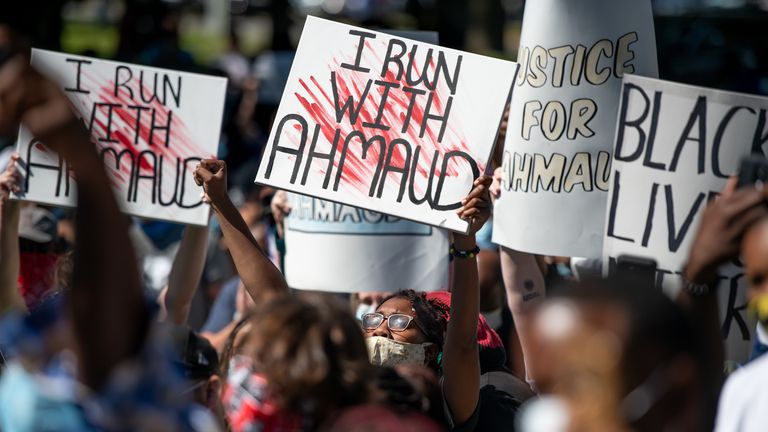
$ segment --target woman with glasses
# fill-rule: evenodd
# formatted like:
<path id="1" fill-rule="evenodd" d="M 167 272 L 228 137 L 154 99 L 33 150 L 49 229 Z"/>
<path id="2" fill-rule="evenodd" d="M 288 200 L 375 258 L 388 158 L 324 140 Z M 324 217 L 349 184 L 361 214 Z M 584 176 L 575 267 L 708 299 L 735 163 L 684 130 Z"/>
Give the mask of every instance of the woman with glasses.
<path id="1" fill-rule="evenodd" d="M 454 233 L 451 253 L 453 261 L 452 284 L 453 289 L 449 321 L 443 303 L 427 299 L 425 294 L 409 290 L 399 292 L 383 300 L 375 312 L 363 315 L 362 322 L 372 364 L 384 366 L 394 366 L 406 364 L 420 364 L 432 369 L 439 374 L 446 421 L 452 430 L 474 430 L 477 422 L 480 381 L 480 367 L 477 331 L 479 308 L 479 283 L 476 257 L 479 251 L 475 239 L 475 234 L 491 215 L 491 203 L 489 193 L 490 177 L 481 177 L 475 181 L 474 187 L 457 213 L 471 224 L 466 235 Z"/>
<path id="2" fill-rule="evenodd" d="M 489 191 L 491 177 L 483 176 L 475 180 L 472 190 L 463 201 L 456 214 L 469 222 L 467 235 L 454 234 L 451 252 L 454 263 L 452 278 L 453 291 L 450 311 L 451 321 L 446 320 L 446 308 L 438 303 L 427 301 L 422 294 L 411 291 L 404 291 L 389 297 L 379 305 L 375 312 L 364 315 L 364 330 L 372 363 L 384 366 L 403 364 L 415 364 L 429 367 L 439 374 L 446 421 L 452 430 L 474 430 L 478 407 L 480 380 L 479 356 L 476 332 L 479 312 L 479 288 L 476 256 L 479 251 L 474 236 L 489 218 L 492 209 Z M 219 218 L 223 235 L 243 284 L 258 306 L 289 292 L 282 275 L 264 254 L 228 197 L 226 189 L 226 166 L 223 161 L 203 160 L 195 171 L 195 181 L 204 188 L 204 201 L 209 202 Z"/>

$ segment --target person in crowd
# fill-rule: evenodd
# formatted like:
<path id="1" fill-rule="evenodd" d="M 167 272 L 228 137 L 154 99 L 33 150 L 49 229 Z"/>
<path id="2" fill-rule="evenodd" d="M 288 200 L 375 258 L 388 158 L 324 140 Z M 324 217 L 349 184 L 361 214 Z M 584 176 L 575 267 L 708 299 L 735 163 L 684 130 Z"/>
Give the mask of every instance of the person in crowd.
<path id="1" fill-rule="evenodd" d="M 523 431 L 616 431 L 707 430 L 706 394 L 703 390 L 699 360 L 705 353 L 686 312 L 659 290 L 639 284 L 628 277 L 587 280 L 550 290 L 548 299 L 533 311 L 530 320 L 529 371 L 544 399 L 530 406 L 522 416 L 521 426 Z"/>
<path id="2" fill-rule="evenodd" d="M 2 202 L 1 231 L 4 239 L 0 253 L 0 282 L 18 287 L 27 308 L 34 308 L 57 286 L 56 275 L 57 263 L 62 252 L 58 247 L 58 237 L 57 222 L 52 212 L 42 207 L 33 204 L 10 200 L 10 193 L 21 193 L 21 176 L 18 170 L 18 155 L 14 152 L 0 175 L 0 198 Z"/>
<path id="3" fill-rule="evenodd" d="M 187 326 L 170 324 L 168 328 L 170 339 L 176 355 L 174 360 L 181 370 L 189 385 L 184 390 L 184 394 L 192 394 L 192 399 L 197 403 L 208 408 L 215 416 L 221 429 L 225 429 L 227 425 L 221 398 L 222 382 L 220 373 L 218 353 L 206 338 L 202 337 Z"/>
<path id="4" fill-rule="evenodd" d="M 303 297 L 286 295 L 279 295 L 261 305 L 242 321 L 247 330 L 234 332 L 223 358 L 228 371 L 224 400 L 231 426 L 234 431 L 263 430 L 315 430 L 331 420 L 345 409 L 371 400 L 370 378 L 372 370 L 359 326 L 350 313 L 334 301 L 320 296 Z"/>
<path id="5" fill-rule="evenodd" d="M 718 268 L 741 257 L 748 288 L 747 297 L 754 309 L 759 311 L 767 292 L 765 283 L 768 243 L 766 222 L 768 218 L 768 188 L 749 186 L 736 189 L 736 179 L 732 178 L 719 197 L 712 201 L 705 210 L 690 252 L 689 258 L 683 272 L 685 285 L 682 296 L 696 318 L 708 344 L 709 355 L 702 360 L 710 372 L 707 380 L 710 412 L 714 412 L 723 377 L 724 348 L 720 331 L 717 296 Z M 765 429 L 765 417 L 761 408 L 768 395 L 761 384 L 768 373 L 768 358 L 761 356 L 735 372 L 728 378 L 720 394 L 715 427 L 715 431 L 755 431 Z M 758 339 L 766 315 L 758 313 Z"/>
<path id="6" fill-rule="evenodd" d="M 149 311 L 142 292 L 137 263 L 129 238 L 126 218 L 121 214 L 102 163 L 82 122 L 75 116 L 66 97 L 55 84 L 32 68 L 19 43 L 7 28 L 0 26 L 0 48 L 9 54 L 0 67 L 0 135 L 15 134 L 21 121 L 47 147 L 69 161 L 78 180 L 76 231 L 76 248 L 71 277 L 71 289 L 51 307 L 62 312 L 54 326 L 47 325 L 50 309 L 40 306 L 26 316 L 14 301 L 0 305 L 8 331 L 1 331 L 6 367 L 0 379 L 0 426 L 6 431 L 49 430 L 218 430 L 209 412 L 183 396 L 183 380 L 178 379 L 162 336 L 150 329 Z M 16 285 L 3 285 L 1 291 L 16 291 Z M 58 337 L 41 330 L 40 325 L 55 332 Z M 13 299 L 13 294 L 3 293 L 0 299 Z"/>
<path id="7" fill-rule="evenodd" d="M 362 319 L 373 364 L 385 365 L 381 353 L 387 353 L 390 362 L 419 364 L 429 366 L 441 372 L 441 387 L 444 395 L 446 420 L 450 427 L 459 430 L 462 426 L 472 430 L 477 420 L 480 370 L 476 332 L 479 310 L 479 296 L 475 234 L 490 216 L 491 205 L 488 193 L 492 178 L 483 176 L 475 181 L 473 190 L 468 194 L 457 214 L 469 222 L 468 235 L 454 234 L 453 253 L 455 257 L 453 277 L 454 297 L 451 307 L 452 320 L 446 325 L 444 315 L 435 303 L 427 301 L 413 291 L 400 292 L 383 301 L 374 313 Z M 285 294 L 288 290 L 285 280 L 260 247 L 227 194 L 226 165 L 223 161 L 203 160 L 195 170 L 195 179 L 203 188 L 205 201 L 210 202 L 220 221 L 222 231 L 243 284 L 257 306 Z"/>
<path id="8" fill-rule="evenodd" d="M 368 340 L 369 351 L 374 364 L 389 365 L 405 363 L 414 363 L 426 365 L 440 372 L 447 424 L 452 430 L 474 430 L 477 424 L 480 383 L 480 366 L 477 339 L 477 330 L 479 310 L 479 286 L 475 234 L 489 218 L 491 205 L 488 190 L 492 179 L 484 176 L 475 181 L 475 187 L 462 202 L 464 206 L 456 212 L 471 223 L 467 235 L 454 234 L 454 240 L 451 251 L 454 257 L 454 269 L 452 273 L 453 300 L 450 307 L 451 320 L 446 323 L 444 304 L 426 299 L 426 294 L 420 294 L 410 290 L 399 292 L 383 300 L 375 313 L 364 315 L 362 323 Z"/>
<path id="9" fill-rule="evenodd" d="M 522 404 L 534 396 L 529 386 L 512 374 L 506 365 L 506 350 L 499 335 L 486 321 L 484 317 L 480 314 L 477 329 L 481 377 L 480 398 L 480 405 L 476 430 L 514 430 L 517 419 L 517 414 Z M 451 294 L 447 292 L 435 292 L 427 294 L 427 298 L 436 300 L 450 307 L 451 301 Z M 445 318 L 450 321 L 450 314 Z"/>

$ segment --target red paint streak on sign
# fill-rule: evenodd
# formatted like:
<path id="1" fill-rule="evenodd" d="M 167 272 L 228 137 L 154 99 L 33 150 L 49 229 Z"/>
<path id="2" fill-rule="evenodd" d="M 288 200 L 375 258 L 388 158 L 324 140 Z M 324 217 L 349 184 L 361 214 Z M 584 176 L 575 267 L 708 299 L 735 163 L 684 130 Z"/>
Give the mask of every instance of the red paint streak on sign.
<path id="1" fill-rule="evenodd" d="M 174 193 L 176 171 L 178 162 L 190 157 L 214 157 L 203 150 L 201 146 L 193 139 L 179 112 L 165 106 L 155 97 L 148 104 L 139 98 L 140 91 L 146 96 L 154 93 L 147 88 L 139 86 L 137 80 L 133 80 L 121 86 L 115 95 L 114 81 L 100 80 L 83 71 L 83 86 L 92 92 L 85 97 L 79 95 L 73 99 L 74 106 L 87 126 L 91 127 L 92 140 L 100 151 L 107 147 L 112 148 L 119 154 L 127 149 L 135 162 L 136 168 L 143 175 L 160 175 L 160 169 L 168 180 L 163 182 L 163 190 L 158 192 Z M 106 158 L 106 164 L 112 178 L 113 186 L 127 185 L 137 173 L 131 171 L 131 164 L 125 162 L 124 157 L 117 168 L 110 158 Z M 133 180 L 144 193 L 152 194 L 152 187 L 146 182 Z M 118 104 L 122 106 L 113 108 L 110 122 L 107 106 L 92 107 L 96 104 Z M 156 158 L 141 153 L 150 149 Z M 169 124 L 170 117 L 170 130 L 166 136 L 166 129 L 161 129 Z M 109 138 L 116 142 L 99 141 L 99 138 L 105 139 Z M 152 134 L 153 112 L 155 129 Z M 143 108 L 138 110 L 129 106 Z M 159 165 L 162 157 L 162 169 Z"/>
<path id="2" fill-rule="evenodd" d="M 439 175 L 444 154 L 456 150 L 466 152 L 478 160 L 467 144 L 467 140 L 456 121 L 458 115 L 454 104 L 442 142 L 438 142 L 440 120 L 428 120 L 421 138 L 419 137 L 426 114 L 425 109 L 430 92 L 433 98 L 430 114 L 443 116 L 447 98 L 450 94 L 448 86 L 441 82 L 433 92 L 421 85 L 416 88 L 426 90 L 426 94 L 420 95 L 403 92 L 402 87 L 412 87 L 407 84 L 404 71 L 398 80 L 393 70 L 387 70 L 384 81 L 398 83 L 400 88 L 390 88 L 385 105 L 381 113 L 381 124 L 389 126 L 389 130 L 366 127 L 362 123 L 374 123 L 379 112 L 379 107 L 386 89 L 373 83 L 365 100 L 361 101 L 368 79 L 379 80 L 383 62 L 370 42 L 366 41 L 367 51 L 362 62 L 372 70 L 366 74 L 339 67 L 342 61 L 334 59 L 331 70 L 335 71 L 339 105 L 343 105 L 351 95 L 355 105 L 362 103 L 358 119 L 353 125 L 346 112 L 340 123 L 336 121 L 336 105 L 333 99 L 330 75 L 323 83 L 314 76 L 299 79 L 301 90 L 293 93 L 309 118 L 320 126 L 321 135 L 325 142 L 318 142 L 317 151 L 329 152 L 338 129 L 339 135 L 336 144 L 337 154 L 333 161 L 334 169 L 338 171 L 341 151 L 348 135 L 355 131 L 362 132 L 367 140 L 376 135 L 383 136 L 388 147 L 391 141 L 398 138 L 406 139 L 411 145 L 410 165 L 414 163 L 416 148 L 421 148 L 414 178 L 415 190 L 421 190 L 428 180 L 434 155 L 437 151 L 438 162 L 435 175 Z M 370 146 L 366 158 L 362 158 L 359 140 L 354 139 L 349 146 L 353 151 L 348 151 L 341 176 L 343 182 L 366 194 L 375 173 L 380 154 L 378 142 Z M 407 154 L 400 144 L 392 147 L 390 165 L 402 168 L 406 163 Z M 446 176 L 457 176 L 460 172 L 459 165 L 454 158 L 447 166 Z M 389 184 L 400 185 L 402 174 L 390 173 Z M 432 59 L 429 64 L 429 77 L 435 77 L 435 63 Z M 307 139 L 312 138 L 313 126 L 311 121 Z M 324 175 L 326 170 L 318 164 L 317 172 Z M 405 120 L 412 105 L 411 116 L 407 126 Z M 294 137 L 290 140 L 298 146 L 298 138 Z M 483 171 L 482 161 L 478 161 L 479 169 Z M 413 64 L 414 75 L 420 72 Z M 293 129 L 301 131 L 298 125 Z M 384 154 L 384 163 L 388 156 Z"/>

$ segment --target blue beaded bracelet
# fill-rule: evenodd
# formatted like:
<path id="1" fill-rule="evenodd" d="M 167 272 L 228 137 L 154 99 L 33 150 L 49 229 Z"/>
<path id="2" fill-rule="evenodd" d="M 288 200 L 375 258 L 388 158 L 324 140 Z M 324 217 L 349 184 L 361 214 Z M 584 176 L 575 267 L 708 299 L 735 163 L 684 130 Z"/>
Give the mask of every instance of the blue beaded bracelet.
<path id="1" fill-rule="evenodd" d="M 473 249 L 469 250 L 460 250 L 456 249 L 452 243 L 450 249 L 450 256 L 458 258 L 475 258 L 480 251 L 480 247 L 476 245 Z"/>

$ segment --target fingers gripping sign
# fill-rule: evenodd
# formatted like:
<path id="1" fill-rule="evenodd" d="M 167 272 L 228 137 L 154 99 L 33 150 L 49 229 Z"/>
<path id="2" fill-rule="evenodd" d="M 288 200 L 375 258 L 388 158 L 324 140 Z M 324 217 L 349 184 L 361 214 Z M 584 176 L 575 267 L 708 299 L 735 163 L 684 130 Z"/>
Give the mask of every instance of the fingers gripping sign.
<path id="1" fill-rule="evenodd" d="M 485 223 L 490 217 L 492 208 L 490 190 L 493 179 L 489 176 L 484 175 L 477 178 L 473 184 L 473 188 L 470 192 L 462 201 L 462 206 L 457 212 L 459 217 L 469 222 L 469 226 L 468 235 L 472 235 L 479 231 Z"/>

